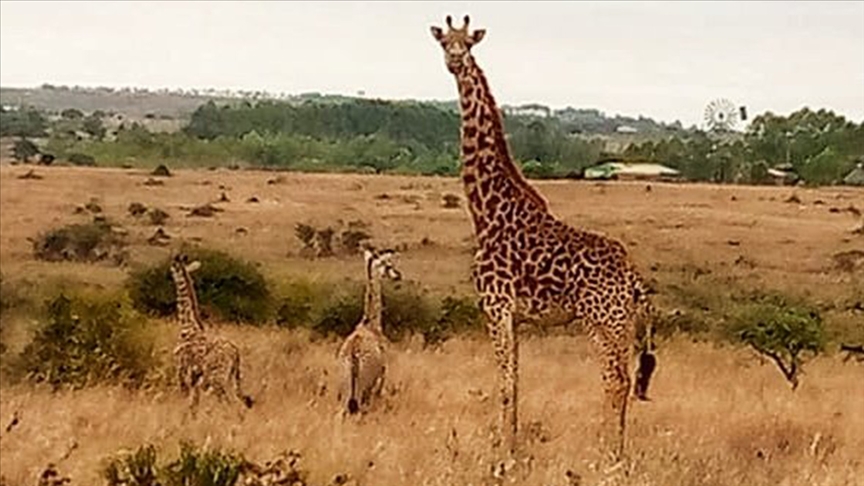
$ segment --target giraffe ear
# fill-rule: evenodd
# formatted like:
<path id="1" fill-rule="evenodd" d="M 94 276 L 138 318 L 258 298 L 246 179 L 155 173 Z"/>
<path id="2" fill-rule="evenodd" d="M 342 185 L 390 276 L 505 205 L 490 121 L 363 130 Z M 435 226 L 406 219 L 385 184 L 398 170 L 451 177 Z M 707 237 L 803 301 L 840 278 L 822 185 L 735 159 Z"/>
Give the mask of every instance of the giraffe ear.
<path id="1" fill-rule="evenodd" d="M 200 261 L 194 261 L 186 265 L 186 270 L 191 273 L 197 270 L 201 267 L 201 265 Z"/>
<path id="2" fill-rule="evenodd" d="M 485 29 L 479 29 L 474 31 L 471 35 L 472 42 L 472 46 L 477 44 L 485 37 L 486 31 Z"/>
<path id="3" fill-rule="evenodd" d="M 443 39 L 444 35 L 443 31 L 441 28 L 434 26 L 433 25 L 430 29 L 433 36 L 436 40 L 440 41 Z"/>

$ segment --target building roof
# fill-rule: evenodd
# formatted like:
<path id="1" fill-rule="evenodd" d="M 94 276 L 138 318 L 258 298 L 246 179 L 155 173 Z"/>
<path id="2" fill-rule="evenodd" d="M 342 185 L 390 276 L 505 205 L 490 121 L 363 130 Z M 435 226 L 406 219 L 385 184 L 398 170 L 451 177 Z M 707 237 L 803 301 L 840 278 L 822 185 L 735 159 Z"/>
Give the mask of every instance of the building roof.
<path id="1" fill-rule="evenodd" d="M 844 177 L 843 181 L 845 184 L 858 186 L 859 185 L 864 186 L 864 164 L 859 163 L 856 168 Z"/>
<path id="2" fill-rule="evenodd" d="M 646 176 L 678 176 L 680 172 L 664 165 L 653 163 L 637 163 L 609 162 L 585 169 L 585 178 L 606 178 L 615 175 Z"/>

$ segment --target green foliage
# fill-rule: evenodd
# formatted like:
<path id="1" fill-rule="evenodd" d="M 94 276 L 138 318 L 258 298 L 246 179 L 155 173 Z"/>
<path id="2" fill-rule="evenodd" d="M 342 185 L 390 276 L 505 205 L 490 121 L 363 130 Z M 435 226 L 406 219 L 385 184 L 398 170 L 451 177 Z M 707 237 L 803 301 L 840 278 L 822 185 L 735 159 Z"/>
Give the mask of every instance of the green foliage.
<path id="1" fill-rule="evenodd" d="M 31 140 L 22 137 L 14 142 L 13 149 L 13 156 L 16 160 L 24 162 L 29 162 L 30 157 L 40 154 L 39 148 Z"/>
<path id="2" fill-rule="evenodd" d="M 442 300 L 439 316 L 432 326 L 423 331 L 424 344 L 432 346 L 438 345 L 455 335 L 465 332 L 475 331 L 483 328 L 484 317 L 478 305 L 472 300 L 464 297 L 448 296 Z"/>
<path id="3" fill-rule="evenodd" d="M 272 299 L 268 284 L 254 264 L 237 259 L 223 252 L 199 248 L 187 250 L 191 259 L 201 261 L 201 268 L 193 274 L 197 293 L 202 310 L 210 310 L 221 319 L 241 323 L 261 324 L 270 317 Z M 157 265 L 133 271 L 126 284 L 130 296 L 136 308 L 140 311 L 159 316 L 173 315 L 176 308 L 176 296 L 174 284 L 170 275 L 170 258 Z"/>
<path id="4" fill-rule="evenodd" d="M 391 341 L 398 341 L 413 334 L 424 334 L 436 324 L 437 314 L 436 304 L 430 299 L 417 282 L 411 281 L 402 281 L 397 284 L 385 284 L 383 288 L 382 297 L 384 303 L 382 318 L 385 334 Z"/>
<path id="5" fill-rule="evenodd" d="M 95 262 L 110 259 L 115 263 L 119 264 L 125 261 L 126 255 L 123 249 L 126 244 L 122 237 L 111 230 L 111 226 L 103 222 L 91 222 L 93 223 L 74 224 L 51 230 L 40 235 L 32 241 L 34 255 L 36 259 L 51 261 L 62 261 Z"/>
<path id="6" fill-rule="evenodd" d="M 60 115 L 63 119 L 72 120 L 78 120 L 83 118 L 84 114 L 80 110 L 73 108 L 69 108 L 62 110 Z"/>
<path id="7" fill-rule="evenodd" d="M 96 166 L 96 160 L 93 156 L 86 154 L 75 152 L 69 154 L 67 158 L 69 162 L 74 165 L 81 166 L 85 166 L 89 167 Z"/>
<path id="8" fill-rule="evenodd" d="M 82 130 L 98 140 L 100 140 L 104 137 L 106 133 L 106 129 L 103 124 L 102 119 L 94 115 L 90 115 L 83 120 L 82 125 Z"/>
<path id="9" fill-rule="evenodd" d="M 41 113 L 34 109 L 9 110 L 0 109 L 0 136 L 37 137 L 42 137 L 46 135 L 47 122 Z"/>
<path id="10" fill-rule="evenodd" d="M 165 486 L 233 486 L 237 483 L 244 461 L 241 456 L 217 450 L 201 450 L 190 443 L 184 441 L 181 445 L 180 457 L 165 467 Z"/>
<path id="11" fill-rule="evenodd" d="M 115 298 L 103 298 L 81 295 L 69 297 L 62 293 L 46 302 L 46 320 L 39 325 L 32 340 L 12 364 L 13 374 L 34 383 L 45 383 L 57 388 L 66 385 L 78 387 L 105 382 L 135 387 L 142 385 L 154 363 L 154 358 L 152 341 L 143 331 L 146 322 L 124 300 Z"/>
<path id="12" fill-rule="evenodd" d="M 102 470 L 102 476 L 106 481 L 108 486 L 161 486 L 157 478 L 157 456 L 155 447 L 149 444 L 141 446 L 133 452 L 119 454 L 109 459 Z"/>
<path id="13" fill-rule="evenodd" d="M 428 345 L 436 345 L 463 331 L 481 329 L 482 319 L 479 308 L 468 299 L 449 296 L 439 302 L 425 293 L 417 282 L 402 281 L 397 283 L 385 282 L 382 293 L 383 307 L 382 318 L 385 335 L 392 341 L 399 341 L 413 334 L 421 334 Z M 277 313 L 277 324 L 288 328 L 307 327 L 320 336 L 335 336 L 344 337 L 351 333 L 363 315 L 364 286 L 359 282 L 337 284 L 314 284 L 296 280 L 284 288 L 285 296 Z"/>
<path id="14" fill-rule="evenodd" d="M 817 310 L 804 305 L 792 302 L 779 295 L 761 295 L 753 297 L 751 304 L 742 307 L 729 331 L 735 338 L 748 345 L 761 354 L 773 360 L 794 390 L 798 384 L 798 377 L 807 357 L 817 355 L 824 350 L 826 338 L 822 320 Z"/>
<path id="15" fill-rule="evenodd" d="M 149 444 L 141 446 L 133 452 L 122 452 L 108 459 L 102 470 L 102 476 L 106 481 L 108 486 L 238 486 L 243 468 L 247 466 L 247 461 L 240 455 L 215 449 L 205 449 L 185 441 L 180 444 L 180 456 L 169 462 L 160 464 L 155 446 Z"/>
<path id="16" fill-rule="evenodd" d="M 803 180 L 810 184 L 830 184 L 838 181 L 853 168 L 855 158 L 864 154 L 864 123 L 856 124 L 828 110 L 812 111 L 805 107 L 784 118 L 768 112 L 754 118 L 742 139 L 733 141 L 714 140 L 702 132 L 684 134 L 680 137 L 628 146 L 624 154 L 629 159 L 654 161 L 678 169 L 689 180 L 762 183 L 768 180 L 767 168 L 788 163 Z"/>

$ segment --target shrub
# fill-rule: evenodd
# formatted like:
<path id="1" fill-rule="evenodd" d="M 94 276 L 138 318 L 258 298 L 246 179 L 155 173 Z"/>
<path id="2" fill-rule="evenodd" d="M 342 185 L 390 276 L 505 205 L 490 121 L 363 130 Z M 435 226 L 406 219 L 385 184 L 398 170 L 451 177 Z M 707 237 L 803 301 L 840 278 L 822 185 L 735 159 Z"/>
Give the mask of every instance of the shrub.
<path id="1" fill-rule="evenodd" d="M 410 281 L 404 281 L 394 285 L 386 282 L 383 289 L 383 300 L 384 304 L 382 316 L 384 331 L 389 339 L 397 341 L 413 334 L 424 334 L 436 324 L 437 314 L 437 308 L 417 283 Z"/>
<path id="2" fill-rule="evenodd" d="M 361 244 L 365 241 L 370 239 L 371 235 L 361 229 L 353 229 L 349 228 L 342 232 L 340 238 L 341 244 L 347 254 L 355 254 L 359 252 Z"/>
<path id="3" fill-rule="evenodd" d="M 90 262 L 112 259 L 118 265 L 125 260 L 126 255 L 123 249 L 126 245 L 121 235 L 112 231 L 111 225 L 104 222 L 92 222 L 92 223 L 68 225 L 58 229 L 51 230 L 32 240 L 34 255 L 36 259 L 51 261 L 60 261 L 67 260 L 71 261 Z"/>
<path id="4" fill-rule="evenodd" d="M 307 282 L 299 281 L 288 284 L 285 290 L 286 295 L 281 301 L 276 313 L 276 325 L 291 329 L 299 327 L 308 326 L 311 322 L 313 310 L 317 299 L 330 291 L 328 289 L 315 286 Z"/>
<path id="5" fill-rule="evenodd" d="M 385 335 L 392 341 L 398 341 L 411 334 L 425 334 L 436 326 L 436 307 L 429 298 L 424 295 L 418 284 L 411 282 L 402 282 L 397 286 L 388 282 L 384 285 L 382 298 L 383 302 L 382 321 Z M 316 311 L 313 306 L 311 325 L 312 330 L 321 335 L 335 335 L 344 337 L 351 333 L 363 316 L 363 301 L 365 289 L 358 283 L 343 286 L 342 292 L 330 292 L 323 304 Z"/>
<path id="6" fill-rule="evenodd" d="M 145 205 L 139 202 L 132 202 L 128 207 L 128 211 L 133 217 L 137 217 L 141 216 L 147 212 L 147 209 Z"/>
<path id="7" fill-rule="evenodd" d="M 157 208 L 151 208 L 148 213 L 149 219 L 151 225 L 163 225 L 170 216 L 168 213 L 161 209 Z"/>
<path id="8" fill-rule="evenodd" d="M 132 453 L 121 453 L 108 460 L 102 471 L 102 476 L 109 486 L 159 486 L 157 475 L 156 451 L 154 446 L 148 444 L 140 447 Z"/>
<path id="9" fill-rule="evenodd" d="M 154 357 L 152 343 L 143 333 L 144 323 L 140 316 L 132 310 L 126 302 L 118 299 L 78 296 L 68 297 L 62 293 L 47 303 L 46 321 L 42 323 L 13 365 L 14 373 L 34 383 L 47 383 L 56 389 L 64 384 L 78 387 L 100 382 L 117 383 L 135 387 L 142 385 L 153 364 Z"/>
<path id="10" fill-rule="evenodd" d="M 166 466 L 165 471 L 165 486 L 234 486 L 238 481 L 244 461 L 241 456 L 216 450 L 200 450 L 190 443 L 184 441 L 181 445 L 180 457 Z"/>
<path id="11" fill-rule="evenodd" d="M 201 261 L 201 268 L 193 274 L 200 305 L 222 319 L 234 322 L 259 324 L 264 322 L 270 315 L 271 303 L 271 294 L 266 280 L 253 264 L 236 259 L 223 252 L 204 249 L 189 249 L 188 253 L 191 259 Z M 174 285 L 170 275 L 170 258 L 154 266 L 133 271 L 126 283 L 136 309 L 152 315 L 169 316 L 175 312 L 176 296 Z"/>
<path id="12" fill-rule="evenodd" d="M 68 161 L 74 165 L 79 166 L 96 166 L 96 159 L 92 156 L 87 154 L 79 153 L 72 153 L 68 155 Z"/>
<path id="13" fill-rule="evenodd" d="M 743 307 L 730 330 L 733 336 L 753 349 L 760 354 L 773 360 L 793 389 L 797 388 L 799 381 L 798 377 L 808 355 L 817 355 L 823 351 L 825 346 L 825 332 L 819 312 L 802 304 L 789 302 L 787 298 L 777 295 L 760 295 L 753 298 L 752 304 Z"/>
<path id="14" fill-rule="evenodd" d="M 133 452 L 121 452 L 108 459 L 102 471 L 102 476 L 110 486 L 239 486 L 243 469 L 264 469 L 257 465 L 249 462 L 240 455 L 215 449 L 204 449 L 189 442 L 181 442 L 179 457 L 167 463 L 160 464 L 156 448 L 149 444 L 141 446 Z"/>
<path id="15" fill-rule="evenodd" d="M 334 334 L 343 338 L 350 334 L 363 315 L 363 288 L 355 283 L 345 286 L 339 291 L 331 292 L 314 315 L 311 325 L 312 330 L 321 335 L 327 336 Z M 387 304 L 385 300 L 385 309 Z"/>
<path id="16" fill-rule="evenodd" d="M 483 325 L 483 315 L 478 305 L 470 299 L 464 297 L 448 296 L 442 300 L 439 315 L 435 323 L 423 332 L 424 344 L 428 346 L 437 346 L 458 333 L 482 329 Z"/>

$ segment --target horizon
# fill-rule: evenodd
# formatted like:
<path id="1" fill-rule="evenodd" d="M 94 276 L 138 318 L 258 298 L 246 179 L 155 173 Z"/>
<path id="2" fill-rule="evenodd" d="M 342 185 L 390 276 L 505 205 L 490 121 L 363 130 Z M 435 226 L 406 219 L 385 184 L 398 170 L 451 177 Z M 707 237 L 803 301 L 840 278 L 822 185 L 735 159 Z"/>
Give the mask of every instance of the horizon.
<path id="1" fill-rule="evenodd" d="M 864 2 L 747 2 L 745 17 L 736 3 L 580 2 L 568 4 L 541 2 L 525 5 L 492 2 L 322 3 L 143 2 L 110 4 L 99 2 L 4 2 L 0 2 L 0 60 L 0 87 L 37 89 L 42 84 L 140 89 L 261 91 L 294 96 L 307 93 L 393 100 L 452 101 L 458 97 L 440 48 L 428 32 L 431 25 L 443 25 L 445 15 L 471 15 L 471 27 L 488 29 L 485 40 L 473 49 L 475 56 L 489 78 L 493 94 L 501 105 L 539 104 L 553 108 L 596 109 L 607 116 L 644 117 L 663 123 L 702 127 L 704 107 L 714 99 L 727 98 L 746 108 L 750 117 L 767 112 L 784 115 L 805 107 L 832 111 L 854 122 L 864 122 Z M 584 82 L 570 86 L 569 79 L 580 79 Z M 537 22 L 546 22 L 545 28 L 533 29 Z M 527 22 L 528 12 L 537 20 Z"/>

